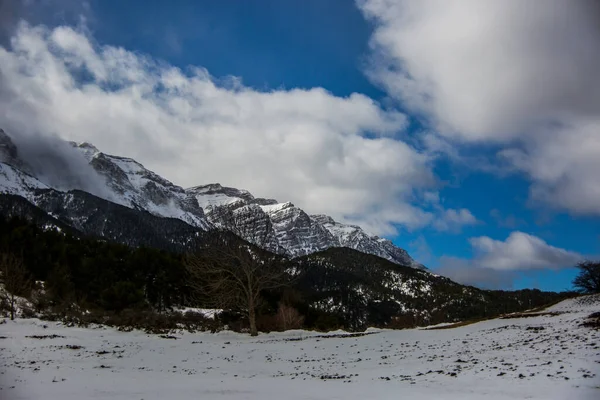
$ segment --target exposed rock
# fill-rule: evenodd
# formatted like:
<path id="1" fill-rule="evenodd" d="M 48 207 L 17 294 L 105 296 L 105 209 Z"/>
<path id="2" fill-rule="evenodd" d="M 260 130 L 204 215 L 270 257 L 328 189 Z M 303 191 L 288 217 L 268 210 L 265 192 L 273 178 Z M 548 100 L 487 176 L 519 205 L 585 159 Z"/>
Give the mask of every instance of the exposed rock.
<path id="1" fill-rule="evenodd" d="M 289 202 L 280 203 L 275 199 L 256 198 L 249 191 L 223 186 L 217 183 L 185 189 L 172 183 L 130 158 L 114 156 L 103 153 L 91 144 L 69 142 L 72 146 L 80 151 L 100 177 L 99 182 L 105 181 L 106 189 L 96 191 L 106 200 L 136 210 L 143 211 L 155 216 L 179 219 L 194 227 L 204 230 L 216 228 L 231 230 L 245 239 L 269 250 L 297 257 L 336 247 L 346 247 L 382 257 L 398 264 L 419 268 L 425 268 L 410 257 L 406 251 L 394 245 L 391 241 L 368 234 L 358 226 L 342 224 L 325 215 L 309 215 L 300 208 Z M 26 172 L 25 164 L 18 158 L 18 149 L 7 134 L 0 129 L 0 192 L 21 195 L 46 210 L 61 207 L 71 208 L 63 211 L 63 216 L 74 223 L 77 230 L 83 227 L 76 220 L 93 217 L 87 211 L 78 217 L 76 215 L 82 208 L 73 208 L 83 197 L 72 190 L 69 196 L 59 196 L 55 192 L 65 193 L 56 187 L 50 199 L 32 194 L 35 189 L 48 189 L 48 187 Z M 100 232 L 88 227 L 95 235 Z"/>

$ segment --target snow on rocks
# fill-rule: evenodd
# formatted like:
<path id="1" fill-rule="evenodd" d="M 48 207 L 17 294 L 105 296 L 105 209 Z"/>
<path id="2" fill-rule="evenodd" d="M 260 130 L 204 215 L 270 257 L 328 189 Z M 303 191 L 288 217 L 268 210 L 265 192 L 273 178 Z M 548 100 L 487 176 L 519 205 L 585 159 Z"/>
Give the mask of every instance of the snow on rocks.
<path id="1" fill-rule="evenodd" d="M 207 318 L 210 318 L 215 319 L 219 313 L 223 312 L 223 309 L 209 309 L 201 308 L 185 307 L 174 311 L 184 314 L 190 312 L 199 314 Z"/>
<path id="2" fill-rule="evenodd" d="M 255 197 L 246 190 L 222 186 L 217 183 L 184 189 L 146 168 L 134 159 L 106 154 L 89 143 L 68 142 L 79 152 L 97 174 L 98 189 L 93 194 L 108 201 L 136 210 L 143 210 L 155 216 L 178 219 L 202 230 L 209 230 L 215 227 L 229 229 L 232 225 L 230 219 L 232 214 L 242 219 L 241 237 L 253 243 L 258 243 L 257 237 L 262 237 L 266 228 L 272 237 L 268 242 L 259 244 L 272 251 L 298 257 L 335 247 L 346 247 L 385 258 L 395 263 L 421 269 L 425 267 L 411 258 L 405 250 L 394 245 L 391 241 L 368 234 L 358 226 L 342 224 L 325 215 L 310 215 L 300 208 L 289 202 L 280 203 L 273 199 Z M 21 196 L 44 209 L 41 205 L 47 201 L 46 196 L 36 194 L 36 189 L 52 189 L 63 193 L 64 185 L 55 182 L 49 187 L 34 176 L 30 176 L 23 162 L 17 156 L 18 150 L 8 135 L 0 129 L 0 192 Z M 76 187 L 84 191 L 89 189 L 87 183 L 79 182 Z M 64 187 L 75 188 L 70 183 Z"/>
<path id="3" fill-rule="evenodd" d="M 18 195 L 28 199 L 29 201 L 32 197 L 32 191 L 38 189 L 48 189 L 48 187 L 40 181 L 33 177 L 19 170 L 8 164 L 0 163 L 0 193 L 4 193 Z"/>

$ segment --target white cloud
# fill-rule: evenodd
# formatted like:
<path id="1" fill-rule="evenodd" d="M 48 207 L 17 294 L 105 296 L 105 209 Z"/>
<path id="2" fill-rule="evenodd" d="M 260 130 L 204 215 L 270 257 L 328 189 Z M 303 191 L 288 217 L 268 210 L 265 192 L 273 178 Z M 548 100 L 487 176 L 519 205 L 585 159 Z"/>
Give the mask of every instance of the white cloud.
<path id="1" fill-rule="evenodd" d="M 14 137 L 13 139 L 18 148 L 19 158 L 25 161 L 25 168 L 48 186 L 62 190 L 80 189 L 109 200 L 113 200 L 113 194 L 106 186 L 104 178 L 95 171 L 81 152 L 77 151 L 67 142 L 53 135 L 46 135 L 30 134 L 32 135 Z"/>
<path id="2" fill-rule="evenodd" d="M 213 182 L 248 189 L 257 195 L 292 201 L 309 212 L 327 213 L 337 218 L 363 224 L 375 233 L 394 234 L 396 224 L 416 228 L 429 224 L 440 210 L 426 211 L 415 205 L 424 190 L 436 190 L 431 158 L 396 138 L 395 134 L 406 126 L 405 116 L 398 112 L 386 110 L 367 96 L 355 94 L 343 98 L 334 96 L 322 88 L 260 91 L 244 86 L 238 78 L 215 80 L 205 69 L 193 68 L 185 71 L 121 48 L 97 45 L 85 34 L 68 27 L 49 29 L 21 24 L 14 36 L 10 48 L 0 48 L 0 123 L 8 132 L 24 137 L 39 133 L 56 134 L 69 140 L 89 141 L 108 153 L 130 156 L 179 185 L 189 186 Z"/>
<path id="3" fill-rule="evenodd" d="M 479 223 L 475 216 L 468 210 L 463 208 L 457 210 L 455 209 L 449 209 L 442 211 L 440 216 L 433 222 L 433 226 L 440 231 L 451 231 L 458 232 L 463 226 L 472 225 Z"/>
<path id="4" fill-rule="evenodd" d="M 514 230 L 505 241 L 495 240 L 486 236 L 471 238 L 469 242 L 474 250 L 475 256 L 471 263 L 479 267 L 500 270 L 560 269 L 558 268 L 572 267 L 584 258 L 580 254 L 550 245 L 538 237 Z"/>
<path id="5" fill-rule="evenodd" d="M 468 209 L 462 208 L 459 209 L 445 208 L 443 204 L 443 199 L 440 198 L 439 192 L 433 191 L 426 191 L 421 194 L 423 204 L 436 211 L 435 219 L 431 220 L 431 226 L 438 231 L 445 232 L 459 233 L 464 226 L 473 226 L 481 223 Z"/>
<path id="6" fill-rule="evenodd" d="M 501 271 L 489 268 L 483 268 L 474 266 L 469 259 L 449 256 L 443 256 L 439 258 L 439 266 L 434 272 L 445 276 L 459 283 L 489 289 L 512 289 L 515 280 L 518 276 L 518 272 L 513 270 L 505 271 Z"/>
<path id="7" fill-rule="evenodd" d="M 500 156 L 510 162 L 514 167 L 527 173 L 532 181 L 530 193 L 532 201 L 548 204 L 556 208 L 566 209 L 576 214 L 585 215 L 600 215 L 600 175 L 596 172 L 600 170 L 600 117 L 595 120 L 579 120 L 568 125 L 564 125 L 552 132 L 545 132 L 545 135 L 534 136 L 530 138 L 530 145 L 523 148 L 509 148 L 500 152 Z"/>
<path id="8" fill-rule="evenodd" d="M 538 237 L 518 231 L 513 231 L 504 241 L 496 240 L 486 236 L 470 238 L 469 242 L 473 250 L 473 257 L 469 259 L 457 257 L 443 256 L 439 258 L 439 267 L 435 271 L 456 281 L 465 284 L 494 289 L 510 289 L 517 278 L 537 270 L 557 270 L 574 266 L 584 258 L 581 254 L 553 246 Z"/>
<path id="9" fill-rule="evenodd" d="M 375 29 L 371 42 L 373 50 L 372 63 L 368 71 L 370 77 L 407 108 L 422 115 L 444 140 L 427 139 L 434 149 L 456 157 L 456 152 L 446 147 L 447 139 L 454 145 L 492 145 L 500 149 L 498 162 L 507 162 L 511 169 L 524 172 L 531 180 L 531 199 L 576 213 L 600 215 L 600 174 L 594 173 L 600 166 L 600 82 L 597 78 L 600 67 L 600 3 L 594 0 L 547 0 L 542 6 L 534 1 L 511 0 L 495 1 L 467 0 L 358 0 L 358 4 L 367 18 L 374 22 Z"/>

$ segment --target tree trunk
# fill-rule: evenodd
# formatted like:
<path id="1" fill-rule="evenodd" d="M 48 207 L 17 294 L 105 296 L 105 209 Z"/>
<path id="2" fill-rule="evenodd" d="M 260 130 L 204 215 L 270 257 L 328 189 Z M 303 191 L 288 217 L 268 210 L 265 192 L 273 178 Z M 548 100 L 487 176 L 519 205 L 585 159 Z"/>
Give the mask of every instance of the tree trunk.
<path id="1" fill-rule="evenodd" d="M 15 308 L 15 296 L 13 295 L 11 295 L 10 306 L 10 319 L 13 320 L 14 320 Z"/>
<path id="2" fill-rule="evenodd" d="M 254 299 L 251 297 L 249 297 L 248 304 L 248 312 L 250 327 L 250 332 L 251 336 L 258 336 L 258 333 L 256 325 L 256 317 Z"/>

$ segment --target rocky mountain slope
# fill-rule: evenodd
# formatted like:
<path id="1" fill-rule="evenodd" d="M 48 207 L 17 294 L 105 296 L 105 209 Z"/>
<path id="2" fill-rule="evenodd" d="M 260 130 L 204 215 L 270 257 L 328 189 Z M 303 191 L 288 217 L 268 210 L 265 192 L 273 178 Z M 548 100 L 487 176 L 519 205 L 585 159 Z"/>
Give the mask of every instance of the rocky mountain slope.
<path id="1" fill-rule="evenodd" d="M 0 193 L 0 214 L 6 218 L 15 217 L 26 220 L 42 228 L 67 232 L 77 237 L 90 236 L 104 239 L 134 247 L 147 247 L 176 252 L 185 252 L 193 247 L 195 240 L 203 231 L 178 219 L 159 217 L 144 211 L 135 210 L 97 197 L 82 191 L 73 191 L 66 193 L 53 190 L 41 190 L 34 195 L 33 202 L 21 196 Z"/>
<path id="2" fill-rule="evenodd" d="M 357 226 L 339 223 L 325 215 L 310 215 L 290 202 L 280 203 L 271 199 L 256 198 L 246 191 L 221 186 L 217 183 L 188 189 L 187 193 L 193 193 L 198 202 L 204 210 L 206 217 L 213 225 L 240 232 L 245 239 L 258 244 L 265 242 L 273 249 L 279 246 L 294 256 L 302 256 L 334 247 L 347 247 L 387 259 L 398 264 L 420 268 L 424 268 L 412 259 L 405 250 L 397 247 L 389 240 L 370 235 Z"/>
<path id="3" fill-rule="evenodd" d="M 398 265 L 382 258 L 347 248 L 331 248 L 324 251 L 298 258 L 296 266 L 301 275 L 295 286 L 312 308 L 339 317 L 340 325 L 353 330 L 361 330 L 369 326 L 396 328 L 404 328 L 416 325 L 430 325 L 451 321 L 481 318 L 513 312 L 546 304 L 565 297 L 566 295 L 535 290 L 505 291 L 484 290 L 459 284 L 445 277 L 426 271 Z"/>
<path id="4" fill-rule="evenodd" d="M 161 177 L 133 159 L 105 154 L 89 143 L 71 143 L 74 157 L 84 157 L 86 161 L 106 182 L 106 187 L 98 191 L 105 200 L 153 216 L 181 220 L 192 227 L 202 230 L 217 228 L 231 230 L 250 242 L 278 253 L 285 253 L 293 257 L 303 256 L 335 247 L 346 247 L 384 258 L 398 264 L 423 269 L 422 265 L 413 260 L 406 251 L 394 245 L 391 241 L 368 234 L 358 226 L 342 224 L 325 215 L 310 215 L 290 202 L 280 203 L 273 199 L 257 198 L 247 191 L 213 184 L 184 189 Z M 20 196 L 50 213 L 58 214 L 77 229 L 96 235 L 120 236 L 114 231 L 108 233 L 100 228 L 101 224 L 84 222 L 91 217 L 90 210 L 95 209 L 95 218 L 109 220 L 116 207 L 104 205 L 104 215 L 100 217 L 98 206 L 89 204 L 104 202 L 74 190 L 67 194 L 43 181 L 43 177 L 36 177 L 25 161 L 19 157 L 19 152 L 9 135 L 0 129 L 0 192 Z"/>

